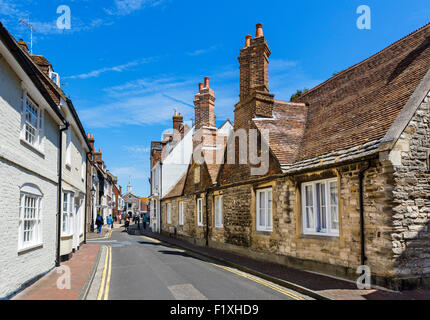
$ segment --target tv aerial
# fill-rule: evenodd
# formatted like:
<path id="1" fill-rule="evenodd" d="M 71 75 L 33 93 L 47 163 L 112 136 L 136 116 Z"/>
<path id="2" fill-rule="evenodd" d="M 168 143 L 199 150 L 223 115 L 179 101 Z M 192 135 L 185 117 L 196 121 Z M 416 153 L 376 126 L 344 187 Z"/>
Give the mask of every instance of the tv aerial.
<path id="1" fill-rule="evenodd" d="M 37 32 L 36 31 L 34 27 L 30 22 L 20 18 L 18 18 L 20 22 L 21 23 L 26 26 L 26 27 L 30 29 L 31 40 L 30 43 L 30 54 L 33 54 L 33 32 Z"/>

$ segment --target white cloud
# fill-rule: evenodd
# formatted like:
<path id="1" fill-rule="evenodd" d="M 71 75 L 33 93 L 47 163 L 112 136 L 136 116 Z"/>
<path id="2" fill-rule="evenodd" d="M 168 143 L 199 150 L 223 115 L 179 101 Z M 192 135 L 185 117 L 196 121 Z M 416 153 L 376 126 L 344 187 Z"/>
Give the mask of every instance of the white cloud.
<path id="1" fill-rule="evenodd" d="M 136 11 L 137 11 L 141 10 L 147 7 L 155 7 L 160 5 L 166 2 L 165 0 L 115 0 L 114 7 L 114 8 L 109 9 L 105 9 L 106 13 L 110 14 L 111 15 L 119 15 L 121 16 L 128 15 Z"/>
<path id="2" fill-rule="evenodd" d="M 132 67 L 133 67 L 148 63 L 155 60 L 155 58 L 146 58 L 134 61 L 124 64 L 112 67 L 106 67 L 81 74 L 71 76 L 67 76 L 63 78 L 65 79 L 85 79 L 98 77 L 100 74 L 108 72 L 122 72 Z"/>
<path id="3" fill-rule="evenodd" d="M 217 49 L 218 47 L 219 46 L 215 45 L 210 47 L 209 48 L 196 50 L 191 52 L 188 52 L 187 55 L 192 56 L 197 56 L 213 51 Z"/>

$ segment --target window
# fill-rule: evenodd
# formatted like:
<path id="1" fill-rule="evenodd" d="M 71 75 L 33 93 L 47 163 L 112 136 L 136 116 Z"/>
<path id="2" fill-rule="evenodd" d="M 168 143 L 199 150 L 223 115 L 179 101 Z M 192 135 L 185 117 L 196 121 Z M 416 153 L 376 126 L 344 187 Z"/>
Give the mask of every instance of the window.
<path id="1" fill-rule="evenodd" d="M 272 200 L 272 188 L 269 189 L 257 190 L 257 231 L 273 231 L 273 227 Z"/>
<path id="2" fill-rule="evenodd" d="M 43 118 L 43 114 L 39 106 L 31 100 L 31 98 L 24 92 L 23 105 L 23 119 L 22 138 L 28 143 L 36 148 L 41 149 L 42 145 L 42 136 Z"/>
<path id="3" fill-rule="evenodd" d="M 180 201 L 182 202 L 179 202 L 179 225 L 182 226 L 184 225 L 184 202 Z"/>
<path id="4" fill-rule="evenodd" d="M 214 203 L 215 209 L 215 227 L 218 228 L 222 228 L 223 226 L 223 196 L 216 196 L 215 199 Z"/>
<path id="5" fill-rule="evenodd" d="M 42 194 L 38 188 L 31 185 L 26 185 L 21 188 L 20 205 L 19 239 L 19 243 L 18 246 L 19 250 L 23 250 L 42 244 L 41 210 L 42 208 Z"/>
<path id="6" fill-rule="evenodd" d="M 171 218 L 171 203 L 169 203 L 166 205 L 167 219 L 167 223 L 170 224 L 172 223 Z"/>
<path id="7" fill-rule="evenodd" d="M 196 166 L 194 172 L 194 183 L 196 184 L 200 183 L 200 179 L 201 173 L 200 166 Z"/>
<path id="8" fill-rule="evenodd" d="M 63 195 L 63 202 L 62 223 L 62 234 L 65 235 L 69 235 L 73 234 L 73 212 L 74 194 L 70 192 L 64 192 Z"/>
<path id="9" fill-rule="evenodd" d="M 303 228 L 305 234 L 309 234 L 333 236 L 338 236 L 339 234 L 338 194 L 337 179 L 331 179 L 302 184 L 302 196 Z"/>
<path id="10" fill-rule="evenodd" d="M 85 181 L 85 178 L 86 174 L 85 176 L 86 171 L 86 167 L 84 158 L 84 156 L 82 160 L 81 175 L 82 181 Z"/>
<path id="11" fill-rule="evenodd" d="M 203 226 L 203 200 L 204 199 L 200 198 L 198 199 L 197 200 L 197 212 L 198 226 Z"/>

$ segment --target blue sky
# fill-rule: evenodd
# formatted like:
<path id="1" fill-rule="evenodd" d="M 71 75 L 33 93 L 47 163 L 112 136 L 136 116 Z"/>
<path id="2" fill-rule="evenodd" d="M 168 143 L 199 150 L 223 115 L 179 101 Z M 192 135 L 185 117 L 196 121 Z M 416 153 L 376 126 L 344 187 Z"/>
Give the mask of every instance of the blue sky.
<path id="1" fill-rule="evenodd" d="M 216 111 L 218 120 L 233 119 L 233 108 L 238 99 L 239 90 L 238 55 L 247 34 L 255 35 L 255 24 L 261 21 L 272 53 L 270 68 L 270 88 L 277 98 L 287 100 L 297 89 L 310 88 L 329 78 L 336 71 L 342 70 L 370 56 L 430 21 L 430 8 L 427 0 L 406 1 L 402 0 L 349 0 L 329 1 L 313 0 L 289 1 L 219 0 L 215 1 L 173 0 L 0 0 L 0 20 L 16 38 L 30 39 L 29 31 L 18 22 L 18 18 L 29 19 L 35 27 L 33 52 L 47 57 L 61 77 L 62 87 L 74 102 L 86 130 L 95 136 L 97 149 L 101 147 L 106 165 L 119 179 L 121 185 L 126 186 L 131 175 L 135 193 L 146 197 L 149 193 L 149 153 L 150 141 L 159 140 L 163 131 L 171 127 L 174 107 L 189 121 L 194 117 L 193 98 L 205 76 L 209 76 L 217 98 Z M 60 30 L 56 27 L 57 9 L 61 4 L 71 7 L 72 26 L 70 30 Z M 356 25 L 358 5 L 370 6 L 372 21 L 371 30 L 359 30 Z"/>

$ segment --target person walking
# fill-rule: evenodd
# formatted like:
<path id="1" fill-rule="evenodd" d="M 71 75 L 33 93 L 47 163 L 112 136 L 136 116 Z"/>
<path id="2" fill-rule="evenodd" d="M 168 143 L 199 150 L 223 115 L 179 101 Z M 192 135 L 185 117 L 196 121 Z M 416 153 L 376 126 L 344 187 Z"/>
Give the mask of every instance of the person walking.
<path id="1" fill-rule="evenodd" d="M 143 218 L 143 226 L 146 231 L 146 228 L 148 220 L 148 216 L 146 215 L 144 215 Z"/>
<path id="2" fill-rule="evenodd" d="M 127 216 L 125 220 L 125 231 L 128 232 L 129 228 L 130 220 L 131 219 Z"/>
<path id="3" fill-rule="evenodd" d="M 109 217 L 107 219 L 107 223 L 110 228 L 113 229 L 114 225 L 114 223 L 113 219 L 111 215 L 109 215 Z"/>
<path id="4" fill-rule="evenodd" d="M 139 225 L 138 226 L 138 229 L 140 229 L 140 217 L 137 213 L 135 219 L 135 224 Z"/>
<path id="5" fill-rule="evenodd" d="M 100 234 L 102 229 L 102 227 L 104 224 L 104 222 L 102 217 L 99 213 L 96 219 L 97 230 L 98 231 L 96 232 Z"/>

